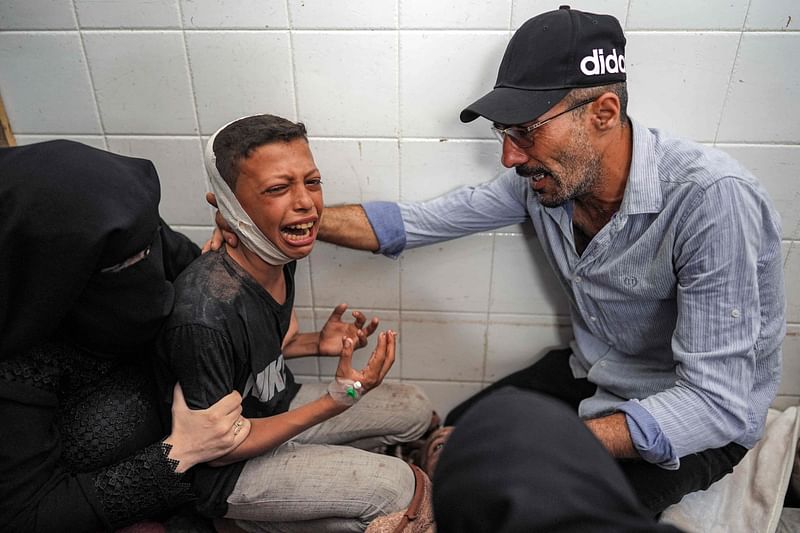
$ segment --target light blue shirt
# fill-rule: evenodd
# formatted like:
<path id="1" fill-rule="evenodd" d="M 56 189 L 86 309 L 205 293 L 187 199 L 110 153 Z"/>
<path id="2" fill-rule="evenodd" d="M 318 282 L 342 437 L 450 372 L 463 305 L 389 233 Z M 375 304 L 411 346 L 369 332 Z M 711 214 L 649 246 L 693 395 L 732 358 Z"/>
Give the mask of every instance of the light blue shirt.
<path id="1" fill-rule="evenodd" d="M 625 412 L 635 446 L 644 459 L 668 469 L 677 469 L 680 457 L 735 442 L 749 449 L 762 437 L 768 407 L 777 393 L 781 368 L 781 346 L 785 331 L 780 219 L 762 186 L 747 170 L 723 152 L 670 136 L 633 122 L 633 156 L 623 202 L 611 221 L 596 234 L 580 257 L 576 252 L 571 218 L 572 202 L 553 209 L 540 205 L 528 182 L 512 169 L 479 186 L 461 188 L 430 201 L 418 203 L 371 202 L 363 206 L 381 244 L 380 252 L 393 257 L 403 250 L 530 220 L 569 302 L 574 336 L 570 362 L 575 378 L 586 378 L 597 386 L 597 393 L 580 404 L 579 415 L 587 419 L 619 411 Z"/>

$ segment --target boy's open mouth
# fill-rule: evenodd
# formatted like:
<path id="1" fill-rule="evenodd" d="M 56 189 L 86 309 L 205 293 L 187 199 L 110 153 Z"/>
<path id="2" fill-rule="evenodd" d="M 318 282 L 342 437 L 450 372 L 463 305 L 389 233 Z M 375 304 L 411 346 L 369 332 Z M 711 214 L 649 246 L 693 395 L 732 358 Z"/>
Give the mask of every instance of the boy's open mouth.
<path id="1" fill-rule="evenodd" d="M 315 223 L 316 222 L 310 221 L 311 222 L 293 225 L 288 225 L 281 228 L 281 233 L 286 240 L 293 241 L 298 241 L 306 239 L 311 235 L 311 231 Z"/>

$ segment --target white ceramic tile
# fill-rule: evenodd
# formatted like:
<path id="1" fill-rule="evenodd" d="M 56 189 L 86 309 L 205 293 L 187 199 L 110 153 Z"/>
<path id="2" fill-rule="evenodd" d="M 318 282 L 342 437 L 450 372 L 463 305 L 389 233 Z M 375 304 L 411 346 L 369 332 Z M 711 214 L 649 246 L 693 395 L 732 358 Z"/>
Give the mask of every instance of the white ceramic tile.
<path id="1" fill-rule="evenodd" d="M 740 162 L 761 180 L 781 217 L 783 233 L 783 238 L 800 240 L 800 211 L 797 207 L 800 203 L 800 182 L 797 178 L 800 167 L 800 146 L 762 145 L 718 145 L 717 147 L 727 152 Z"/>
<path id="2" fill-rule="evenodd" d="M 317 376 L 312 376 L 306 375 L 294 374 L 294 378 L 296 383 L 300 384 L 307 383 L 318 383 L 322 380 Z"/>
<path id="3" fill-rule="evenodd" d="M 197 133 L 197 127 L 183 39 L 180 32 L 89 32 L 84 34 L 84 41 L 102 118 L 107 133 L 130 134 L 146 134 L 150 133 L 179 134 Z"/>
<path id="4" fill-rule="evenodd" d="M 400 332 L 400 324 L 397 312 L 383 311 L 375 311 L 365 308 L 350 306 L 344 316 L 345 320 L 352 322 L 351 311 L 356 310 L 362 311 L 369 320 L 376 315 L 381 321 L 378 330 L 369 338 L 366 346 L 355 351 L 353 355 L 352 366 L 358 369 L 365 367 L 373 351 L 376 347 L 379 332 L 391 329 L 396 332 Z M 396 357 L 394 364 L 387 375 L 388 379 L 400 379 L 403 360 L 402 352 L 404 344 L 404 335 L 401 331 L 397 338 Z M 330 377 L 334 376 L 339 360 L 335 357 L 319 357 L 320 376 Z M 326 309 L 318 305 L 315 313 L 317 328 L 321 329 L 329 318 L 332 308 Z"/>
<path id="5" fill-rule="evenodd" d="M 727 87 L 740 35 L 733 33 L 667 33 L 629 33 L 626 51 L 630 114 L 649 127 L 663 128 L 685 137 L 700 141 L 710 141 L 714 139 L 727 91 Z"/>
<path id="6" fill-rule="evenodd" d="M 779 390 L 779 394 L 800 396 L 800 326 L 796 325 L 789 325 L 787 328 L 787 335 L 783 344 L 783 365 L 781 383 Z"/>
<path id="7" fill-rule="evenodd" d="M 523 235 L 499 234 L 495 236 L 494 261 L 493 259 L 490 311 L 494 313 L 521 313 L 547 315 L 567 315 L 569 311 L 568 301 L 560 285 L 542 250 L 540 240 L 531 232 Z"/>
<path id="8" fill-rule="evenodd" d="M 211 134 L 224 124 L 243 116 L 259 113 L 268 113 L 294 120 L 294 108 L 288 32 L 187 32 L 186 37 L 201 130 L 205 134 Z"/>
<path id="9" fill-rule="evenodd" d="M 145 2 L 138 0 L 116 0 L 112 1 L 96 0 L 74 0 L 80 26 L 84 28 L 179 28 L 181 24 L 177 0 L 149 0 Z"/>
<path id="10" fill-rule="evenodd" d="M 406 201 L 419 201 L 429 199 L 462 186 L 476 185 L 491 180 L 504 169 L 500 163 L 501 145 L 496 141 L 463 141 L 407 140 L 401 143 L 401 163 L 402 189 L 401 200 Z"/>
<path id="11" fill-rule="evenodd" d="M 314 301 L 317 308 L 332 308 L 340 303 L 347 303 L 351 306 L 384 309 L 397 309 L 399 305 L 399 261 L 394 260 L 367 252 L 348 249 L 321 242 L 317 242 L 311 255 L 311 271 Z"/>
<path id="12" fill-rule="evenodd" d="M 184 27 L 193 28 L 220 29 L 224 28 L 283 29 L 288 28 L 288 18 L 285 0 L 180 0 Z"/>
<path id="13" fill-rule="evenodd" d="M 747 16 L 746 25 L 746 29 L 781 30 L 800 30 L 800 4 L 795 0 L 751 0 Z"/>
<path id="14" fill-rule="evenodd" d="M 372 200 L 397 201 L 399 195 L 398 162 L 398 144 L 396 140 L 362 140 L 318 139 L 310 138 L 310 145 L 317 166 L 320 170 L 323 180 L 324 201 L 327 206 L 344 203 L 359 203 Z"/>
<path id="15" fill-rule="evenodd" d="M 297 307 L 312 307 L 313 303 L 310 275 L 310 261 L 307 257 L 297 261 L 295 276 L 295 294 L 294 305 Z"/>
<path id="16" fill-rule="evenodd" d="M 431 401 L 434 408 L 442 419 L 446 417 L 449 411 L 468 398 L 481 391 L 481 385 L 477 383 L 439 382 L 434 381 L 404 380 L 404 382 L 416 385 L 424 391 Z"/>
<path id="17" fill-rule="evenodd" d="M 568 2 L 572 8 L 586 12 L 604 14 L 609 14 L 616 17 L 624 29 L 626 18 L 629 0 L 583 0 Z M 512 27 L 517 28 L 523 24 L 528 19 L 544 12 L 550 11 L 558 8 L 558 3 L 547 0 L 513 0 L 513 14 Z"/>
<path id="18" fill-rule="evenodd" d="M 89 134 L 101 132 L 88 72 L 81 48 L 78 32 L 64 33 L 0 33 L 0 90 L 12 129 L 15 133 L 78 134 Z"/>
<path id="19" fill-rule="evenodd" d="M 530 366 L 550 350 L 567 346 L 572 337 L 572 331 L 568 319 L 492 314 L 489 323 L 487 341 L 486 380 L 494 382 L 514 372 Z"/>
<path id="20" fill-rule="evenodd" d="M 800 406 L 800 395 L 778 395 L 772 403 L 770 407 L 778 410 L 783 411 L 792 406 Z"/>
<path id="21" fill-rule="evenodd" d="M 341 0 L 334 2 L 327 0 L 288 0 L 289 10 L 293 28 L 307 29 L 356 28 L 370 29 L 395 28 L 397 23 L 397 0 Z"/>
<path id="22" fill-rule="evenodd" d="M 466 381 L 481 381 L 483 373 L 486 326 L 486 314 L 402 312 L 403 357 L 403 378 Z"/>
<path id="23" fill-rule="evenodd" d="M 674 0 L 667 2 L 656 0 L 630 0 L 630 4 L 627 22 L 627 29 L 661 29 L 738 30 L 742 28 L 750 0 L 726 0 L 722 6 L 720 2 L 699 2 L 695 0 Z"/>
<path id="24" fill-rule="evenodd" d="M 401 288 L 402 306 L 403 310 L 434 311 L 487 312 L 488 304 L 493 235 L 478 234 L 455 240 L 406 251 L 401 258 Z"/>
<path id="25" fill-rule="evenodd" d="M 292 358 L 286 360 L 287 365 L 295 375 L 314 376 L 319 376 L 319 357 L 302 357 L 300 358 Z M 298 320 L 298 324 L 300 332 L 312 332 L 316 331 L 314 323 L 314 314 L 312 309 L 297 308 L 297 303 L 295 303 L 295 312 Z"/>
<path id="26" fill-rule="evenodd" d="M 507 226 L 495 230 L 495 233 L 501 233 L 515 235 L 530 233 L 534 231 L 532 226 L 528 221 L 520 223 Z"/>
<path id="27" fill-rule="evenodd" d="M 797 56 L 800 49 L 800 32 L 772 33 L 751 33 L 745 32 L 742 36 L 738 55 L 732 76 L 724 113 L 719 129 L 718 141 L 796 142 L 800 137 L 800 83 L 797 66 Z"/>
<path id="28" fill-rule="evenodd" d="M 35 135 L 15 134 L 16 145 L 20 146 L 59 139 L 66 139 L 82 143 L 102 150 L 106 149 L 105 141 L 102 136 L 92 135 Z"/>
<path id="29" fill-rule="evenodd" d="M 183 234 L 199 247 L 202 247 L 211 237 L 213 230 L 213 226 L 190 226 L 174 225 L 170 224 L 171 229 Z"/>
<path id="30" fill-rule="evenodd" d="M 64 29 L 73 29 L 77 28 L 71 0 L 3 0 L 0 4 L 0 30 L 30 30 L 43 29 L 47 30 Z"/>
<path id="31" fill-rule="evenodd" d="M 294 34 L 293 43 L 299 120 L 305 122 L 311 132 L 318 136 L 395 136 L 397 132 L 397 40 L 395 32 L 357 32 L 303 32 Z"/>
<path id="32" fill-rule="evenodd" d="M 400 28 L 446 28 L 469 29 L 507 29 L 509 25 L 511 5 L 510 0 L 452 0 L 432 2 L 428 0 L 400 0 Z"/>
<path id="33" fill-rule="evenodd" d="M 211 210 L 204 198 L 207 188 L 199 138 L 137 137 L 109 136 L 108 140 L 109 150 L 120 154 L 143 158 L 152 161 L 159 175 L 161 186 L 160 214 L 169 224 L 184 225 L 207 225 L 213 222 Z"/>
<path id="34" fill-rule="evenodd" d="M 786 300 L 786 320 L 790 323 L 800 323 L 800 241 L 783 241 L 784 263 L 784 277 Z M 796 347 L 800 350 L 800 343 Z"/>
<path id="35" fill-rule="evenodd" d="M 464 108 L 491 90 L 494 84 L 501 59 L 509 38 L 508 32 L 433 32 L 405 31 L 401 33 L 400 70 L 400 108 L 402 135 L 406 137 L 461 138 L 493 138 L 488 127 L 489 123 L 484 119 L 480 118 L 468 124 L 461 123 L 458 116 Z"/>

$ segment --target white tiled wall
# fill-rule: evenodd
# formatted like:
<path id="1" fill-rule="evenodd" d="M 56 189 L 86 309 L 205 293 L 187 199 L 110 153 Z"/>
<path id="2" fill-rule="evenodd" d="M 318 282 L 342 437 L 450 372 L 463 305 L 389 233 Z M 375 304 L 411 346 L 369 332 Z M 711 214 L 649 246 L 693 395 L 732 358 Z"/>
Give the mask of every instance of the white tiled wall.
<path id="1" fill-rule="evenodd" d="M 255 112 L 270 112 L 306 122 L 312 136 L 311 143 L 326 184 L 328 203 L 374 200 L 422 200 L 457 187 L 486 181 L 499 171 L 498 148 L 482 119 L 466 126 L 458 121 L 459 110 L 491 88 L 506 43 L 514 29 L 535 14 L 559 6 L 551 0 L 117 0 L 1 0 L 0 5 L 0 91 L 19 144 L 61 137 L 153 160 L 162 178 L 162 214 L 168 221 L 200 243 L 208 236 L 212 213 L 202 200 L 206 187 L 200 154 L 205 137 L 227 121 Z M 800 116 L 800 3 L 796 0 L 589 0 L 571 3 L 575 8 L 615 14 L 626 29 L 631 114 L 644 122 L 726 150 L 761 177 L 782 215 L 789 329 L 784 345 L 785 369 L 777 406 L 800 401 Z M 398 261 L 321 244 L 298 269 L 296 303 L 303 328 L 319 328 L 333 306 L 342 301 L 381 317 L 386 325 L 400 331 L 399 357 L 390 377 L 423 385 L 442 413 L 496 378 L 529 364 L 547 348 L 564 344 L 570 336 L 567 308 L 530 230 L 516 226 L 408 253 Z M 323 379 L 334 373 L 335 361 L 311 359 L 292 364 L 303 381 Z M 366 359 L 369 347 L 356 358 Z"/>

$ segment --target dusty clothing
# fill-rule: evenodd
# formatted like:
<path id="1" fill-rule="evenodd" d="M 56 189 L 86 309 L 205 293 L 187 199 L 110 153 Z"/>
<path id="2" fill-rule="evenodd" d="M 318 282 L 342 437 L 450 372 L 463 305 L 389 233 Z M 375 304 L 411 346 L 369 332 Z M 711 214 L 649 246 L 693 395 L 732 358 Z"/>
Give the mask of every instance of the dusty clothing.
<path id="1" fill-rule="evenodd" d="M 277 302 L 224 251 L 206 253 L 187 268 L 175 282 L 176 298 L 173 313 L 167 321 L 158 342 L 159 362 L 157 369 L 164 406 L 168 405 L 172 398 L 171 391 L 176 380 L 180 381 L 188 407 L 196 409 L 207 408 L 234 389 L 242 395 L 243 416 L 250 418 L 266 417 L 285 412 L 299 387 L 284 362 L 281 345 L 290 323 L 294 292 L 293 274 L 297 263 L 292 262 L 283 267 L 286 284 L 286 300 L 282 304 Z M 227 509 L 226 501 L 236 482 L 245 463 L 238 463 L 222 467 L 195 466 L 191 474 L 194 488 L 199 498 L 198 509 L 207 516 L 223 516 Z"/>
<path id="2" fill-rule="evenodd" d="M 413 385 L 384 383 L 345 412 L 312 427 L 291 440 L 259 456 L 235 464 L 216 468 L 198 464 L 191 472 L 193 486 L 198 495 L 198 508 L 203 514 L 236 519 L 239 526 L 252 531 L 362 531 L 375 517 L 405 509 L 414 493 L 414 475 L 401 459 L 363 451 L 378 445 L 409 441 L 419 438 L 429 426 L 432 408 L 428 399 Z M 224 251 L 208 253 L 193 263 L 176 281 L 176 305 L 159 339 L 159 379 L 164 401 L 176 378 L 180 381 L 189 407 L 205 408 L 235 388 L 243 395 L 243 416 L 250 418 L 269 417 L 310 402 L 326 394 L 327 384 L 297 385 L 283 359 L 281 346 L 289 325 L 293 301 L 295 262 L 285 264 L 286 301 L 279 304 Z"/>
<path id="3" fill-rule="evenodd" d="M 262 455 L 248 460 L 236 486 L 228 499 L 228 518 L 233 518 L 244 530 L 295 533 L 338 533 L 363 531 L 374 518 L 406 509 L 413 495 L 415 486 L 412 470 L 401 459 L 366 451 L 378 445 L 410 441 L 420 437 L 430 423 L 431 403 L 415 385 L 385 382 L 362 398 L 356 405 L 339 415 L 310 428 L 293 439 Z M 306 383 L 292 402 L 292 409 L 325 395 L 327 383 Z"/>

